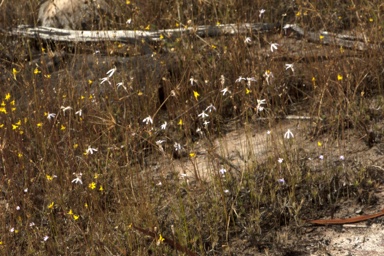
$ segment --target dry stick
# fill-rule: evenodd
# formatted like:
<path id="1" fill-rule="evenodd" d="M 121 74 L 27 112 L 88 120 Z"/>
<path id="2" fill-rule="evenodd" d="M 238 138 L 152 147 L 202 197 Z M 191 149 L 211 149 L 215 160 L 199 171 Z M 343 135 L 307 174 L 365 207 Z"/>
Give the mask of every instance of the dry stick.
<path id="1" fill-rule="evenodd" d="M 162 241 L 165 243 L 173 249 L 184 253 L 189 256 L 197 256 L 197 254 L 191 251 L 185 247 L 179 244 L 177 241 L 163 237 L 164 240 Z M 140 232 L 145 235 L 152 237 L 153 239 L 157 239 L 157 235 L 155 232 L 144 229 L 136 226 L 132 224 L 131 227 L 136 230 Z"/>
<path id="2" fill-rule="evenodd" d="M 287 24 L 282 28 L 285 30 L 291 29 L 299 35 L 307 39 L 311 42 L 318 43 L 326 45 L 335 45 L 357 50 L 364 51 L 371 49 L 379 49 L 384 47 L 379 44 L 373 44 L 367 43 L 366 38 L 355 36 L 331 33 L 326 31 L 314 32 L 306 32 L 296 24 Z"/>
<path id="3" fill-rule="evenodd" d="M 366 215 L 344 219 L 325 219 L 311 220 L 307 220 L 305 221 L 311 224 L 322 225 L 337 225 L 355 223 L 360 222 L 371 219 L 379 217 L 384 216 L 384 209 L 379 212 L 374 214 Z"/>

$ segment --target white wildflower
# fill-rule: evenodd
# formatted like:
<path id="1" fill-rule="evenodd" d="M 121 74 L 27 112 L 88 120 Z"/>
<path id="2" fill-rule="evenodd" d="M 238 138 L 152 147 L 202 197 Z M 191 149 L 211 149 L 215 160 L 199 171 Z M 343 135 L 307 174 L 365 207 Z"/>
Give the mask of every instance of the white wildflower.
<path id="1" fill-rule="evenodd" d="M 222 90 L 221 91 L 223 94 L 224 96 L 227 92 L 230 93 L 231 93 L 228 88 L 227 86 L 226 88 L 225 88 Z"/>
<path id="2" fill-rule="evenodd" d="M 204 119 L 210 115 L 206 114 L 204 110 L 199 114 L 198 113 L 198 117 L 202 117 L 200 118 Z"/>
<path id="3" fill-rule="evenodd" d="M 174 147 L 176 151 L 180 151 L 182 148 L 182 147 L 179 143 L 175 142 L 174 145 Z"/>
<path id="4" fill-rule="evenodd" d="M 167 126 L 167 122 L 165 120 L 164 122 L 161 126 L 161 129 L 164 130 L 165 130 Z"/>
<path id="5" fill-rule="evenodd" d="M 53 118 L 55 118 L 56 114 L 54 113 L 48 113 L 47 115 L 47 119 L 50 120 Z"/>
<path id="6" fill-rule="evenodd" d="M 104 83 L 104 82 L 108 82 L 111 86 L 111 82 L 109 80 L 110 77 L 105 77 L 98 80 L 102 81 L 100 83 L 100 85 Z"/>
<path id="7" fill-rule="evenodd" d="M 272 81 L 270 81 L 270 77 L 271 79 L 272 80 L 274 77 L 273 73 L 269 70 L 266 70 L 264 74 L 262 75 L 265 77 L 265 81 L 266 79 L 268 86 L 270 83 L 271 82 L 272 84 Z"/>
<path id="8" fill-rule="evenodd" d="M 262 15 L 265 13 L 265 9 L 261 9 L 260 11 L 259 9 L 259 17 L 261 20 Z"/>
<path id="9" fill-rule="evenodd" d="M 223 87 L 225 83 L 225 79 L 224 75 L 221 75 L 220 78 L 220 82 Z M 207 84 L 207 79 L 206 82 Z"/>
<path id="10" fill-rule="evenodd" d="M 290 129 L 289 128 L 285 134 L 284 133 L 284 138 L 287 139 L 294 138 L 294 136 Z"/>
<path id="11" fill-rule="evenodd" d="M 241 76 L 239 76 L 239 78 L 235 80 L 235 83 L 238 83 L 242 81 L 242 80 L 246 80 L 247 79 Z"/>
<path id="12" fill-rule="evenodd" d="M 293 64 L 285 64 L 285 68 L 286 70 L 291 69 L 292 71 L 293 72 L 294 72 L 294 68 L 293 65 L 295 64 L 291 63 Z"/>
<path id="13" fill-rule="evenodd" d="M 125 87 L 123 82 L 120 82 L 116 84 L 118 90 L 119 87 L 123 87 L 126 92 L 127 90 L 127 88 Z"/>
<path id="14" fill-rule="evenodd" d="M 264 107 L 261 105 L 266 104 L 266 100 L 265 99 L 259 100 L 257 98 L 257 107 L 256 107 L 259 112 L 260 110 L 260 112 L 264 110 Z"/>
<path id="15" fill-rule="evenodd" d="M 245 44 L 251 44 L 252 42 L 252 41 L 250 37 L 246 37 L 244 41 Z"/>
<path id="16" fill-rule="evenodd" d="M 76 184 L 78 183 L 83 184 L 82 179 L 81 181 L 82 174 L 81 172 L 77 174 L 75 173 L 72 174 L 76 176 L 77 177 L 70 182 L 72 183 L 76 183 Z"/>
<path id="17" fill-rule="evenodd" d="M 151 116 L 149 116 L 145 118 L 144 117 L 143 122 L 146 123 L 148 126 L 149 122 L 151 124 L 153 124 L 153 121 Z"/>
<path id="18" fill-rule="evenodd" d="M 275 52 L 273 51 L 278 49 L 277 45 L 278 46 L 280 45 L 276 43 L 272 43 L 270 47 L 271 52 Z"/>
<path id="19" fill-rule="evenodd" d="M 164 140 L 157 140 L 156 143 L 158 145 L 160 145 L 166 141 Z"/>
<path id="20" fill-rule="evenodd" d="M 98 151 L 98 149 L 94 148 L 93 148 L 90 146 L 89 145 L 85 152 L 86 155 L 90 154 L 94 154 L 93 153 Z"/>
<path id="21" fill-rule="evenodd" d="M 164 152 L 164 150 L 161 144 L 165 142 L 165 140 L 158 140 L 157 139 L 156 144 L 161 152 Z"/>
<path id="22" fill-rule="evenodd" d="M 211 110 L 216 111 L 216 107 L 211 103 L 205 110 L 206 111 L 212 112 L 213 111 Z"/>
<path id="23" fill-rule="evenodd" d="M 61 109 L 64 113 L 69 110 L 72 110 L 72 107 L 68 106 L 67 107 L 61 106 Z"/>
<path id="24" fill-rule="evenodd" d="M 190 79 L 189 79 L 191 87 L 192 85 L 193 87 L 194 83 L 197 83 L 197 80 L 193 78 L 193 76 L 192 75 Z"/>
<path id="25" fill-rule="evenodd" d="M 106 75 L 107 73 L 108 77 L 112 77 L 112 76 L 116 70 L 116 67 L 113 68 L 108 71 L 107 71 Z"/>

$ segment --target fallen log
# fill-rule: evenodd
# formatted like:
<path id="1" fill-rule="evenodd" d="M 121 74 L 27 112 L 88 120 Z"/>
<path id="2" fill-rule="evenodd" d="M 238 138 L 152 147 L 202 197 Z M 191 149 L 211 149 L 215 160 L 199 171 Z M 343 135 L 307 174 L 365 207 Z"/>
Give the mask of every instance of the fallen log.
<path id="1" fill-rule="evenodd" d="M 364 51 L 372 49 L 384 49 L 383 45 L 378 44 L 368 43 L 369 40 L 363 36 L 357 36 L 338 34 L 325 31 L 315 32 L 307 32 L 296 24 L 286 24 L 283 28 L 286 33 L 288 29 L 289 30 L 293 30 L 296 34 L 306 39 L 310 42 L 327 45 L 333 45 L 356 50 Z"/>
<path id="2" fill-rule="evenodd" d="M 242 24 L 229 24 L 213 26 L 200 26 L 170 29 L 166 29 L 154 31 L 136 30 L 110 30 L 92 31 L 72 30 L 47 27 L 34 27 L 23 25 L 21 25 L 10 31 L 2 30 L 3 33 L 10 36 L 22 36 L 32 38 L 40 38 L 46 40 L 60 41 L 77 42 L 115 41 L 130 43 L 142 39 L 155 42 L 160 41 L 162 37 L 167 38 L 172 38 L 179 37 L 183 34 L 197 35 L 201 37 L 210 37 L 222 35 L 228 35 L 254 33 L 264 33 L 272 31 L 277 28 L 277 24 L 267 23 L 246 23 Z"/>

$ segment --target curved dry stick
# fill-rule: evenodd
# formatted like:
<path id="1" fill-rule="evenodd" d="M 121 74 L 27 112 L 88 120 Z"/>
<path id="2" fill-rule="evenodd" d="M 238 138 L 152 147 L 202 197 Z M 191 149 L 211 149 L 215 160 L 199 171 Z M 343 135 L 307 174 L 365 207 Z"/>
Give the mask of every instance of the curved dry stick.
<path id="1" fill-rule="evenodd" d="M 346 224 L 355 223 L 371 219 L 379 217 L 384 216 L 384 209 L 379 212 L 374 214 L 358 216 L 359 217 L 355 217 L 343 219 L 326 219 L 310 220 L 305 221 L 311 224 L 324 225 L 337 225 Z"/>

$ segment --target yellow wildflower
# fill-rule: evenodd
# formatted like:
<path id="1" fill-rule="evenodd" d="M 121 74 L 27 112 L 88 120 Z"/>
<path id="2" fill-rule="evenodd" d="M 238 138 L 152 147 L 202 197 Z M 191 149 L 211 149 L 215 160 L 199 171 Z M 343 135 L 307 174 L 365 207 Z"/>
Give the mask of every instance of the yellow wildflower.
<path id="1" fill-rule="evenodd" d="M 36 75 L 42 72 L 36 67 L 34 70 L 34 74 Z"/>
<path id="2" fill-rule="evenodd" d="M 96 188 L 96 184 L 97 183 L 93 182 L 89 184 L 88 187 L 93 190 L 94 189 Z"/>
<path id="3" fill-rule="evenodd" d="M 193 91 L 194 96 L 197 101 L 198 99 L 198 98 L 200 95 L 197 91 Z"/>
<path id="4" fill-rule="evenodd" d="M 17 73 L 19 73 L 19 71 L 18 71 L 14 68 L 13 67 L 12 71 L 14 78 L 14 80 L 18 80 L 16 78 Z"/>
<path id="5" fill-rule="evenodd" d="M 50 202 L 52 203 L 48 205 L 48 209 L 52 209 L 54 205 L 54 202 Z"/>

